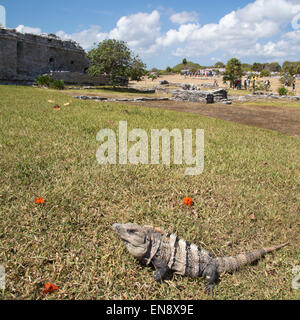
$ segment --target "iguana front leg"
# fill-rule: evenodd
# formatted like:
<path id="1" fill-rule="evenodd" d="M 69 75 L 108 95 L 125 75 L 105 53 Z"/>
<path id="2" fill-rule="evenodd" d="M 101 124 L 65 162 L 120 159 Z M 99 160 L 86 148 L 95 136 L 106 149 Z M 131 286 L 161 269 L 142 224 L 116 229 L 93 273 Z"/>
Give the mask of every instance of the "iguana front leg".
<path id="1" fill-rule="evenodd" d="M 161 282 L 167 279 L 169 274 L 170 269 L 169 268 L 167 263 L 161 260 L 155 259 L 152 262 L 153 264 L 156 269 L 156 271 L 154 275 L 154 279 L 158 282 Z"/>

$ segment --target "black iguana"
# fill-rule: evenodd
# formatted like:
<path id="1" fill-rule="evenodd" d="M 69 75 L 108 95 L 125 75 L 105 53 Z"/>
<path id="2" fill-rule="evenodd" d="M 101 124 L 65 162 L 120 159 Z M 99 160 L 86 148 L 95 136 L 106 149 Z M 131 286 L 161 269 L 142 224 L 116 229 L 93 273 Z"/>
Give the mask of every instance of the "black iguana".
<path id="1" fill-rule="evenodd" d="M 175 234 L 170 234 L 150 226 L 141 226 L 134 224 L 114 224 L 113 229 L 123 241 L 129 252 L 136 258 L 147 265 L 152 264 L 156 269 L 154 277 L 156 281 L 160 282 L 166 279 L 170 273 L 186 276 L 199 277 L 203 277 L 207 280 L 206 292 L 210 291 L 213 297 L 213 289 L 218 280 L 220 274 L 226 272 L 234 272 L 244 265 L 253 263 L 262 257 L 266 254 L 279 249 L 289 244 L 288 243 L 255 251 L 228 257 L 213 257 L 208 251 L 177 237 Z"/>

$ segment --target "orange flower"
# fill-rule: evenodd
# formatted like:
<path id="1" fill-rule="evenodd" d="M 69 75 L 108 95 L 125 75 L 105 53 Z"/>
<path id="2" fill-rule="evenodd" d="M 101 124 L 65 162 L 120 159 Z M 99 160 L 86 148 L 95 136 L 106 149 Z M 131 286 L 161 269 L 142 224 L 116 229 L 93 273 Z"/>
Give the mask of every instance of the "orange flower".
<path id="1" fill-rule="evenodd" d="M 39 196 L 36 200 L 35 198 L 35 203 L 38 204 L 44 204 L 45 202 L 44 198 L 40 197 Z"/>
<path id="2" fill-rule="evenodd" d="M 184 199 L 184 203 L 189 206 L 192 206 L 194 203 L 193 199 L 189 197 L 187 197 Z"/>
<path id="3" fill-rule="evenodd" d="M 52 293 L 60 289 L 59 288 L 59 287 L 55 285 L 50 283 L 46 283 L 45 286 L 45 291 L 44 289 L 43 294 Z"/>

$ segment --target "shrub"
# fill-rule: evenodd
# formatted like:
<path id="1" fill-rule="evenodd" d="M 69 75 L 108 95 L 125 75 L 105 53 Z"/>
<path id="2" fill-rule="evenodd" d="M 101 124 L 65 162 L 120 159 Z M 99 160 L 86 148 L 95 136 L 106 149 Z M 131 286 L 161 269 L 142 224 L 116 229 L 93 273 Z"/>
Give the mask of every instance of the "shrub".
<path id="1" fill-rule="evenodd" d="M 154 73 L 152 73 L 148 75 L 148 79 L 152 79 L 152 81 L 153 81 L 159 78 L 159 75 Z"/>
<path id="2" fill-rule="evenodd" d="M 261 71 L 260 76 L 261 77 L 270 77 L 271 75 L 270 71 L 269 71 L 265 69 Z"/>
<path id="3" fill-rule="evenodd" d="M 279 87 L 281 88 L 278 88 L 278 92 L 280 96 L 288 95 L 288 91 L 287 88 L 283 87 Z"/>
<path id="4" fill-rule="evenodd" d="M 54 79 L 50 76 L 46 75 L 47 76 L 40 76 L 37 78 L 37 82 L 38 86 L 42 87 L 46 87 L 58 90 L 64 90 L 65 85 L 63 80 L 52 80 Z"/>
<path id="5" fill-rule="evenodd" d="M 37 78 L 37 82 L 38 86 L 42 86 L 40 87 L 44 86 L 49 87 L 51 83 L 52 81 L 53 83 L 53 79 L 49 76 L 45 75 L 47 76 L 40 76 Z"/>
<path id="6" fill-rule="evenodd" d="M 50 84 L 50 88 L 58 90 L 64 90 L 65 85 L 63 80 L 53 80 Z"/>

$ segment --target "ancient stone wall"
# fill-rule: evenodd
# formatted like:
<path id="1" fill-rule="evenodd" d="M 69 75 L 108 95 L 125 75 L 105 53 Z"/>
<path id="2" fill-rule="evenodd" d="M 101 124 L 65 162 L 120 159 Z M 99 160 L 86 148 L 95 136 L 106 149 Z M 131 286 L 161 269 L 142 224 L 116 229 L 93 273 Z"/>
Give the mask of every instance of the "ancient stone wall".
<path id="1" fill-rule="evenodd" d="M 15 35 L 13 34 L 7 33 L 2 29 L 0 27 L 0 79 L 12 79 L 16 78 L 17 74 L 17 39 Z"/>
<path id="2" fill-rule="evenodd" d="M 88 85 L 102 86 L 105 85 L 109 84 L 110 80 L 110 77 L 106 75 L 99 76 L 95 77 L 92 77 L 87 74 L 85 74 L 77 72 L 51 72 L 47 75 L 49 75 L 55 80 L 62 80 L 67 84 Z M 120 76 L 121 84 L 121 85 L 126 86 L 128 85 L 128 79 L 122 78 Z"/>
<path id="3" fill-rule="evenodd" d="M 227 96 L 227 91 L 223 89 L 219 89 L 211 91 L 207 91 L 199 90 L 195 87 L 191 89 L 188 87 L 187 91 L 186 89 L 176 90 L 172 91 L 172 96 L 173 100 L 178 101 L 202 102 L 204 103 L 223 102 L 221 101 L 226 102 L 228 97 Z"/>
<path id="4" fill-rule="evenodd" d="M 89 61 L 84 50 L 76 43 L 72 41 L 64 41 L 53 35 L 41 35 L 25 34 L 19 33 L 14 30 L 4 28 L 0 28 L 0 81 L 32 81 L 36 80 L 37 76 L 53 71 L 64 71 L 84 73 L 89 66 Z"/>

